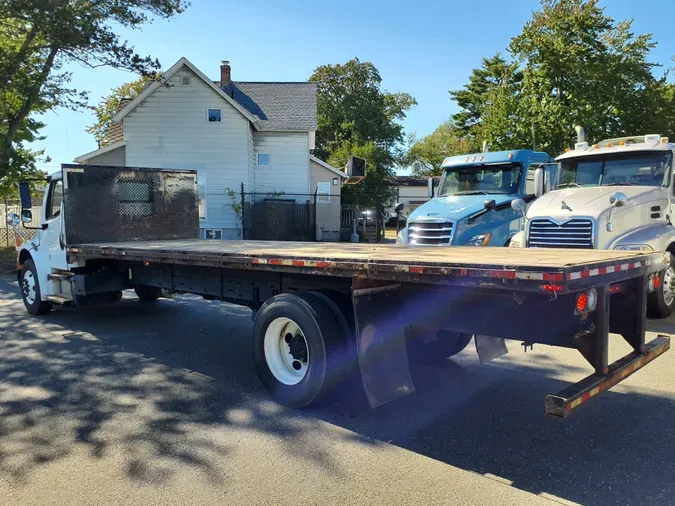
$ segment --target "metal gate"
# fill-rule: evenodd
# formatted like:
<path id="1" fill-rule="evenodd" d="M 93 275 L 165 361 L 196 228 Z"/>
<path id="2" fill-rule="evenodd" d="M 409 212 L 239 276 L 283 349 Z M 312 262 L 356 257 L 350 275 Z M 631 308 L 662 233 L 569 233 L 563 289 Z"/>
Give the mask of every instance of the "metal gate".
<path id="1" fill-rule="evenodd" d="M 315 228 L 314 204 L 309 201 L 299 202 L 293 199 L 266 199 L 258 201 L 253 200 L 249 201 L 245 197 L 242 209 L 243 238 L 249 240 L 294 241 L 314 241 L 316 233 Z M 245 194 L 246 197 L 254 194 Z"/>

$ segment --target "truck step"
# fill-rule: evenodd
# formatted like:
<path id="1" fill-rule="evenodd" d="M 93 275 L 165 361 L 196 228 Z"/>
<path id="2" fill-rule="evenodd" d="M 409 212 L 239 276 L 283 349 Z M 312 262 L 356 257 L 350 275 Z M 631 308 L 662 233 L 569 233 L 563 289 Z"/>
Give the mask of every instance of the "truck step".
<path id="1" fill-rule="evenodd" d="M 63 295 L 51 295 L 46 297 L 46 301 L 58 304 L 64 304 L 69 303 L 73 301 L 72 297 L 67 296 Z"/>
<path id="2" fill-rule="evenodd" d="M 48 274 L 47 279 L 50 280 L 69 280 L 73 277 L 74 273 L 70 272 L 54 272 L 56 273 L 52 273 Z"/>

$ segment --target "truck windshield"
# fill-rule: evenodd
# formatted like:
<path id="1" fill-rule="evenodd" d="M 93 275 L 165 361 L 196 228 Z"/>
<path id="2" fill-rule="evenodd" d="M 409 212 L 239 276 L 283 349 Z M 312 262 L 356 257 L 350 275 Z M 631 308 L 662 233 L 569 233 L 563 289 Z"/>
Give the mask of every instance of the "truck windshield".
<path id="1" fill-rule="evenodd" d="M 503 164 L 480 164 L 468 166 L 452 167 L 446 169 L 438 191 L 438 196 L 477 194 L 510 194 L 517 193 L 522 175 L 522 165 L 515 163 L 505 163 Z"/>
<path id="2" fill-rule="evenodd" d="M 670 152 L 653 152 L 651 153 L 638 153 L 630 156 L 613 154 L 605 156 L 597 156 L 586 158 L 578 158 L 560 161 L 559 174 L 558 188 L 582 186 L 636 185 L 643 186 L 660 186 L 667 183 L 672 156 Z"/>

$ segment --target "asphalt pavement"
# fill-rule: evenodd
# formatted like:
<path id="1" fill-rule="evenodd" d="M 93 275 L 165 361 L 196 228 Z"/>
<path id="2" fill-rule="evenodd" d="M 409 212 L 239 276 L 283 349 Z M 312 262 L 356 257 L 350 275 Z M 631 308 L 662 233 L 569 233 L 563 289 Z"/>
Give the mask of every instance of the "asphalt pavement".
<path id="1" fill-rule="evenodd" d="M 634 504 L 671 505 L 675 503 L 673 423 L 675 419 L 675 352 L 669 352 L 610 391 L 604 393 L 565 422 L 544 414 L 544 398 L 590 373 L 579 353 L 537 345 L 525 354 L 517 342 L 508 342 L 511 354 L 481 366 L 471 346 L 454 359 L 414 365 L 415 393 L 372 411 L 365 406 L 362 392 L 345 391 L 309 410 L 290 410 L 272 403 L 257 379 L 251 358 L 249 309 L 188 296 L 145 305 L 129 294 L 117 305 L 90 309 L 58 308 L 45 317 L 28 317 L 20 300 L 15 279 L 0 276 L 0 504 L 15 505 L 298 504 L 488 504 Z M 651 332 L 675 332 L 675 319 L 650 322 Z M 612 337 L 611 359 L 628 351 L 620 337 Z"/>

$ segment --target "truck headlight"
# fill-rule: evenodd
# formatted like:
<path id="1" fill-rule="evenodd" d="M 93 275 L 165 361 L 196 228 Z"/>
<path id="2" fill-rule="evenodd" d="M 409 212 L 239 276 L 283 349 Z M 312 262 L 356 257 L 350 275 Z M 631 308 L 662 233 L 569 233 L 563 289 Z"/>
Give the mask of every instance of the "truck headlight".
<path id="1" fill-rule="evenodd" d="M 486 246 L 489 241 L 491 237 L 491 233 L 485 233 L 487 234 L 483 234 L 477 235 L 471 238 L 467 243 L 467 245 L 472 246 Z"/>
<path id="2" fill-rule="evenodd" d="M 614 247 L 614 250 L 623 251 L 636 251 L 651 252 L 655 249 L 649 245 L 645 244 L 627 244 L 625 245 L 618 245 Z"/>

